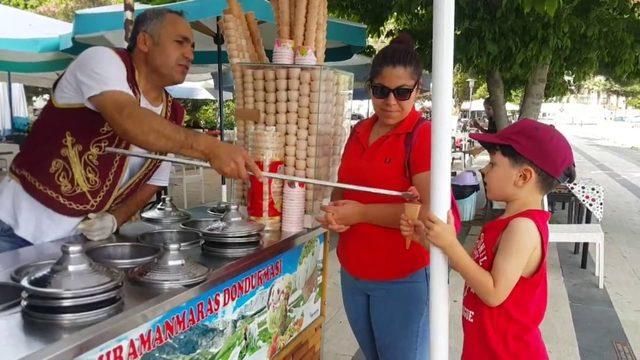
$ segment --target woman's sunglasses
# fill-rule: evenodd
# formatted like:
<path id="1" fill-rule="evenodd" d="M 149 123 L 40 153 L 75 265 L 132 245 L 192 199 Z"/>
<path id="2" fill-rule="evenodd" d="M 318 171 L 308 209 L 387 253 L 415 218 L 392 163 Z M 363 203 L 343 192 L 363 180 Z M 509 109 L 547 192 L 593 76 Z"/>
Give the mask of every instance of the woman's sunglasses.
<path id="1" fill-rule="evenodd" d="M 380 84 L 370 84 L 369 86 L 372 96 L 377 99 L 386 99 L 392 92 L 396 100 L 401 101 L 405 101 L 409 99 L 419 83 L 417 82 L 412 88 L 400 87 L 392 89 Z"/>

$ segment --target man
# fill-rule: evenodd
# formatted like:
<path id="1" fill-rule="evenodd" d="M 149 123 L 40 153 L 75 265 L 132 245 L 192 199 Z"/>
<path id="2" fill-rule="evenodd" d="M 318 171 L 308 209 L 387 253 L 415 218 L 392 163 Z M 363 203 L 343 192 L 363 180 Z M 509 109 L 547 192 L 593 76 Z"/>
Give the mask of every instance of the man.
<path id="1" fill-rule="evenodd" d="M 10 168 L 10 176 L 0 183 L 0 252 L 81 233 L 93 241 L 106 238 L 138 211 L 160 188 L 168 184 L 170 164 L 105 153 L 105 147 L 110 147 L 165 153 L 174 153 L 206 160 L 225 177 L 247 179 L 247 169 L 260 176 L 260 171 L 242 148 L 223 143 L 213 137 L 181 128 L 184 110 L 163 88 L 184 82 L 194 56 L 194 42 L 191 28 L 180 12 L 164 9 L 150 9 L 136 17 L 128 50 L 92 47 L 81 54 L 54 85 L 52 98 L 42 112 Z"/>

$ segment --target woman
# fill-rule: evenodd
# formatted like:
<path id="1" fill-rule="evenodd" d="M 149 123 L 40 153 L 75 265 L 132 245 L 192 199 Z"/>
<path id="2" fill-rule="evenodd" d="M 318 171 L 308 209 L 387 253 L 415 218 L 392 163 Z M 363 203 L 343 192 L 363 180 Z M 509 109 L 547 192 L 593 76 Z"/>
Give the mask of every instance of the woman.
<path id="1" fill-rule="evenodd" d="M 428 276 L 429 252 L 417 243 L 411 243 L 408 250 L 399 229 L 400 215 L 405 211 L 402 198 L 336 189 L 332 194 L 332 203 L 324 208 L 325 214 L 320 220 L 326 228 L 340 233 L 337 252 L 341 265 L 342 296 L 348 320 L 359 344 L 367 359 L 427 359 L 429 338 L 428 329 Z M 403 191 L 414 185 L 419 192 L 423 211 L 429 210 L 430 160 L 430 125 L 414 107 L 423 67 L 409 35 L 400 35 L 373 58 L 368 84 L 375 114 L 356 125 L 345 147 L 338 176 L 340 182 Z"/>

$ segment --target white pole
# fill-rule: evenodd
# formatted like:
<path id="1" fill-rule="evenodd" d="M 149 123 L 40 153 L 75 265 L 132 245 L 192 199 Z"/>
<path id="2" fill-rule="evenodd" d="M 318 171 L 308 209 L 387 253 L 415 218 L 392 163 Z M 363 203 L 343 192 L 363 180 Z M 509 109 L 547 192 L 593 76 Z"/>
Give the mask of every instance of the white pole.
<path id="1" fill-rule="evenodd" d="M 432 54 L 433 72 L 432 111 L 431 182 L 430 198 L 431 210 L 439 217 L 444 220 L 450 207 L 451 135 L 451 128 L 450 124 L 452 111 L 454 31 L 454 0 L 434 0 L 433 35 L 433 49 Z M 429 307 L 430 323 L 430 360 L 447 360 L 449 349 L 449 303 L 448 280 L 448 260 L 439 248 L 430 246 L 430 281 L 429 285 L 430 297 Z"/>

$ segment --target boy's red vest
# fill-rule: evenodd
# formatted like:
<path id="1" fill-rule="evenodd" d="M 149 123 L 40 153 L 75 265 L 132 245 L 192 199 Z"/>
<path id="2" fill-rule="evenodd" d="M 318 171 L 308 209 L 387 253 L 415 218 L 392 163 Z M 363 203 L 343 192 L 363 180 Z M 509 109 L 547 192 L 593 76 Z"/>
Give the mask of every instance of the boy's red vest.
<path id="1" fill-rule="evenodd" d="M 31 131 L 11 165 L 10 172 L 12 177 L 18 181 L 26 192 L 42 204 L 56 212 L 68 216 L 81 217 L 93 212 L 100 212 L 115 207 L 149 180 L 162 162 L 155 160 L 148 160 L 137 174 L 119 187 L 120 182 L 128 163 L 126 156 L 104 152 L 106 147 L 129 149 L 130 143 L 119 137 L 99 113 L 83 106 L 67 106 L 55 104 L 53 96 L 34 123 Z M 165 92 L 165 101 L 162 116 L 176 125 L 182 125 L 185 109 Z M 122 49 L 114 49 L 125 65 L 127 73 L 127 81 L 134 95 L 140 100 L 140 92 L 136 79 L 136 72 L 130 54 Z"/>

